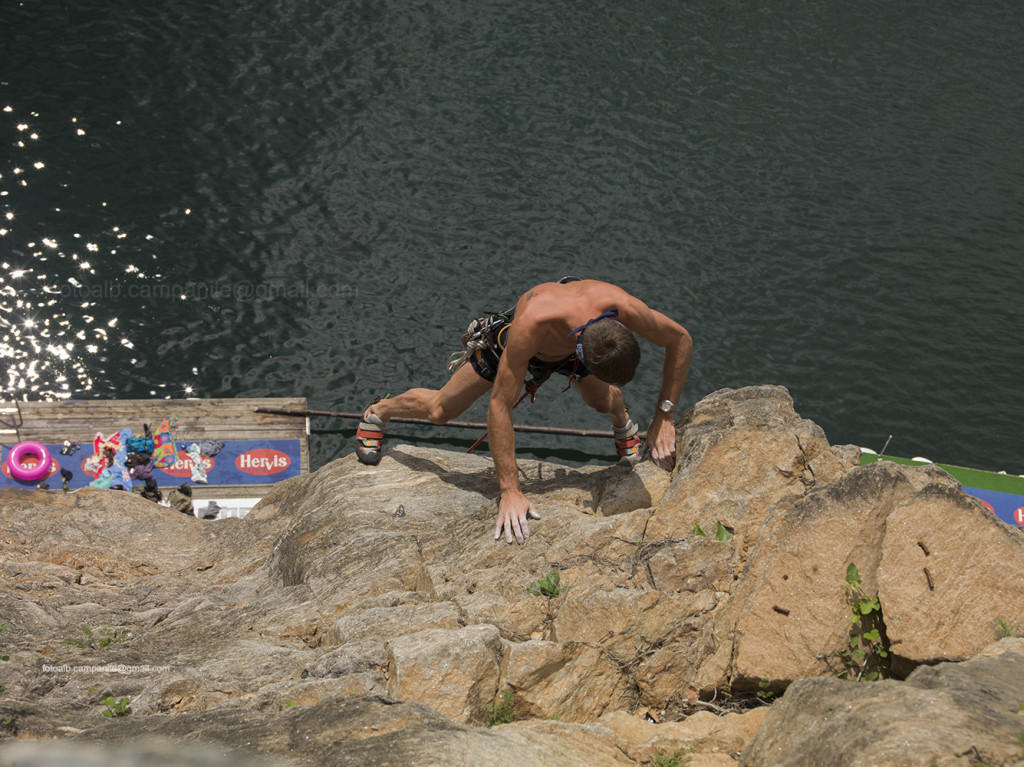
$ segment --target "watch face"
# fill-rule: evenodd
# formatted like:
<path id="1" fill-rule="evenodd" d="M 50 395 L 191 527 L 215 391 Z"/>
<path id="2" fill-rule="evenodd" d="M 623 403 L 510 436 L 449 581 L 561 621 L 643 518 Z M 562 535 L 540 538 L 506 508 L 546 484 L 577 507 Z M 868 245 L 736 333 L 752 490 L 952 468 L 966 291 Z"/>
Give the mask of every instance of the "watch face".
<path id="1" fill-rule="evenodd" d="M 658 406 L 660 410 L 666 413 L 670 413 L 674 410 L 675 406 L 670 400 L 662 400 Z"/>

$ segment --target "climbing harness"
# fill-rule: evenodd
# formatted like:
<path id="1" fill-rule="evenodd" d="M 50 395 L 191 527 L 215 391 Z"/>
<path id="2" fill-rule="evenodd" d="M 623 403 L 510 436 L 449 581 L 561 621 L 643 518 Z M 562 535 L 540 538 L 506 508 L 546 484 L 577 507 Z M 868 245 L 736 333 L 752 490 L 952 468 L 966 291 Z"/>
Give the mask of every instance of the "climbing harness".
<path id="1" fill-rule="evenodd" d="M 507 312 L 489 315 L 473 321 L 461 339 L 466 351 L 452 355 L 449 364 L 449 370 L 453 372 L 473 356 L 487 349 L 499 357 L 504 346 L 500 335 L 508 328 L 514 313 L 514 309 Z M 561 389 L 563 393 L 571 388 L 572 381 L 579 378 L 579 369 L 585 366 L 582 347 L 582 333 L 589 325 L 606 318 L 614 318 L 618 316 L 618 309 L 611 309 L 592 319 L 568 334 L 567 339 L 578 333 L 572 371 L 567 376 L 566 388 Z M 531 379 L 525 382 L 525 391 L 512 408 L 514 409 L 529 395 L 531 403 L 535 403 L 537 392 L 542 384 L 550 377 L 552 370 L 531 366 L 530 371 Z M 633 444 L 634 435 L 627 447 L 624 442 L 621 448 L 632 454 L 638 451 L 638 445 Z M 486 431 L 466 452 L 471 452 L 488 436 Z M 615 446 L 620 449 L 618 442 Z"/>
<path id="2" fill-rule="evenodd" d="M 512 316 L 512 310 L 505 312 L 492 313 L 473 320 L 461 338 L 463 351 L 451 353 L 447 366 L 448 372 L 453 373 L 470 360 L 473 355 L 484 350 L 490 350 L 500 355 L 500 347 L 498 335 L 503 328 L 508 326 Z"/>
<path id="3" fill-rule="evenodd" d="M 484 353 L 489 351 L 493 358 L 500 358 L 504 348 L 504 336 L 511 324 L 515 311 L 515 307 L 504 312 L 492 313 L 473 320 L 461 338 L 463 350 L 450 355 L 447 368 L 450 373 L 454 373 L 466 363 L 475 359 L 474 366 L 480 365 L 486 370 L 490 364 L 485 360 Z M 569 391 L 574 379 L 579 380 L 581 368 L 586 369 L 582 345 L 582 335 L 586 328 L 602 319 L 619 317 L 618 309 L 611 309 L 592 319 L 569 333 L 567 338 L 577 337 L 572 369 L 567 375 L 567 383 L 562 392 Z M 548 379 L 555 368 L 546 369 L 539 364 L 531 364 L 529 371 L 531 378 L 525 382 L 525 390 L 513 406 L 514 410 L 528 395 L 532 404 L 536 401 L 536 394 L 542 384 Z M 620 455 L 635 455 L 639 450 L 636 426 L 630 422 L 632 433 L 616 441 L 616 447 Z M 466 452 L 470 453 L 488 436 L 486 430 Z M 558 282 L 564 284 L 580 280 L 574 277 L 566 277 Z M 487 377 L 478 367 L 477 372 Z M 488 380 L 493 380 L 495 369 Z"/>

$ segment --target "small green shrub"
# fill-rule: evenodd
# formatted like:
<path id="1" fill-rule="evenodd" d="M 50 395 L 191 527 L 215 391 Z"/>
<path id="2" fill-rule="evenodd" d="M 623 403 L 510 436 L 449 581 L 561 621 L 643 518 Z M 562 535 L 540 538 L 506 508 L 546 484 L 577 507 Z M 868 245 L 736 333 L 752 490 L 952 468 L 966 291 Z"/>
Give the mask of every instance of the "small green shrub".
<path id="1" fill-rule="evenodd" d="M 84 641 L 79 639 L 67 639 L 62 644 L 75 646 L 84 649 L 92 649 L 97 650 L 104 649 L 123 640 L 131 632 L 125 631 L 118 633 L 114 632 L 108 628 L 104 630 L 103 636 L 98 636 L 87 626 L 82 626 L 81 629 L 86 638 Z"/>
<path id="2" fill-rule="evenodd" d="M 716 525 L 714 539 L 718 541 L 728 541 L 731 536 L 729 529 L 724 526 L 721 522 L 716 522 Z M 700 526 L 699 524 L 695 524 L 691 532 L 696 536 L 707 537 L 707 535 Z"/>
<path id="3" fill-rule="evenodd" d="M 878 595 L 866 595 L 863 590 L 858 568 L 853 562 L 847 567 L 846 582 L 847 599 L 852 611 L 850 618 L 849 648 L 840 652 L 848 670 L 839 676 L 844 679 L 873 681 L 887 676 L 891 658 L 887 640 L 884 636 L 884 623 Z"/>
<path id="4" fill-rule="evenodd" d="M 486 706 L 487 714 L 485 721 L 485 726 L 490 727 L 511 722 L 513 716 L 514 700 L 512 691 L 506 690 L 500 700 Z"/>
<path id="5" fill-rule="evenodd" d="M 762 677 L 759 681 L 758 686 L 759 688 L 757 693 L 757 697 L 765 702 L 769 702 L 774 698 L 774 694 L 771 689 L 771 681 L 766 677 Z"/>
<path id="6" fill-rule="evenodd" d="M 690 762 L 690 755 L 685 756 L 678 750 L 672 753 L 660 753 L 653 755 L 651 763 L 651 767 L 682 767 Z"/>
<path id="7" fill-rule="evenodd" d="M 112 696 L 109 696 L 100 703 L 106 707 L 102 712 L 103 716 L 110 718 L 126 717 L 131 715 L 130 704 L 130 699 L 127 697 L 123 697 L 116 701 Z"/>
<path id="8" fill-rule="evenodd" d="M 549 600 L 556 598 L 565 592 L 572 588 L 572 586 L 564 587 L 559 586 L 560 576 L 556 570 L 552 570 L 544 578 L 534 581 L 528 586 L 528 592 L 535 596 L 546 596 Z"/>
<path id="9" fill-rule="evenodd" d="M 1020 628 L 1017 623 L 1003 618 L 1001 618 L 995 621 L 995 636 L 996 640 L 1020 635 Z"/>

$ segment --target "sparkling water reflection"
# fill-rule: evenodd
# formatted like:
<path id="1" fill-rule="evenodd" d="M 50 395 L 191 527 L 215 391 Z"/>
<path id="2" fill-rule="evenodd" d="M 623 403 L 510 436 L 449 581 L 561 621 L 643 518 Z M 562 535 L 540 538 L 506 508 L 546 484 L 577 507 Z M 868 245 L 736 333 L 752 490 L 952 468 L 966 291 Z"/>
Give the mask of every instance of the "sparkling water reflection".
<path id="1" fill-rule="evenodd" d="M 444 361 L 469 317 L 507 305 L 527 285 L 571 273 L 614 281 L 687 325 L 697 341 L 687 400 L 726 386 L 776 382 L 790 387 L 800 412 L 822 424 L 831 440 L 879 447 L 891 432 L 893 452 L 1024 473 L 1019 304 L 1024 238 L 1024 31 L 1014 3 L 846 4 L 681 3 L 383 3 L 183 2 L 169 8 L 128 2 L 40 2 L 0 7 L 0 25 L 11 44 L 0 89 L 0 137 L 8 152 L 0 167 L 0 322 L 7 397 L 306 395 L 316 408 L 356 410 L 378 393 L 444 382 Z M 551 389 L 521 418 L 535 422 L 603 426 L 571 395 Z M 656 360 L 629 387 L 635 413 L 649 418 L 660 378 Z M 348 451 L 349 432 L 316 436 L 314 466 Z M 601 451 L 590 442 L 523 438 L 526 449 Z M 424 427 L 417 437 L 452 442 L 450 433 Z"/>

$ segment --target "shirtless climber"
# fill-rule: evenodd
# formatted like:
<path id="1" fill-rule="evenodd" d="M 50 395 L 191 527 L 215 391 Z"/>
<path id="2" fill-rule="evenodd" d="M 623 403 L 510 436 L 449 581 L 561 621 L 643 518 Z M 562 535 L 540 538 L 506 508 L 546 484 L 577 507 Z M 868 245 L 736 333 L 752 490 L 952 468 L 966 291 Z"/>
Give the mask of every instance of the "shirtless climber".
<path id="1" fill-rule="evenodd" d="M 647 446 L 655 463 L 668 471 L 674 466 L 676 441 L 673 416 L 689 371 L 693 345 L 688 330 L 618 287 L 601 281 L 566 278 L 557 283 L 543 283 L 526 292 L 510 311 L 476 320 L 462 339 L 467 351 L 449 365 L 455 372 L 440 390 L 415 388 L 393 398 L 378 399 L 365 410 L 357 432 L 357 456 L 362 463 L 376 465 L 381 459 L 384 425 L 391 418 L 425 418 L 438 425 L 457 417 L 492 387 L 487 420 L 490 447 L 499 481 L 500 497 L 495 540 L 504 532 L 507 543 L 530 537 L 528 520 L 541 518 L 529 499 L 521 491 L 516 463 L 512 412 L 528 374 L 537 385 L 555 371 L 574 380 L 585 403 L 598 412 L 610 414 L 619 455 L 637 461 L 641 450 L 637 426 L 628 417 L 620 387 L 633 378 L 641 353 L 634 332 L 665 350 L 662 383 L 655 414 L 647 433 Z"/>

